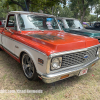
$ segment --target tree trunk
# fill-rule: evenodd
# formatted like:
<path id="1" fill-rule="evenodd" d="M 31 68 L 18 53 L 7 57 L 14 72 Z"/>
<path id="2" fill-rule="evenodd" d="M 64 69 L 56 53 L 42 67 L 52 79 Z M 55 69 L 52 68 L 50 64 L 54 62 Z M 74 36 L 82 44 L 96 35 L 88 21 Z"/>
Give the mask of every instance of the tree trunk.
<path id="1" fill-rule="evenodd" d="M 11 1 L 12 3 L 17 5 L 21 7 L 22 9 L 22 10 L 26 11 L 29 10 L 30 2 L 30 0 L 23 0 L 23 3 L 21 2 L 16 1 L 12 0 Z M 26 8 L 26 6 L 27 6 L 27 7 Z"/>
<path id="2" fill-rule="evenodd" d="M 97 23 L 98 21 L 98 12 L 97 14 Z"/>
<path id="3" fill-rule="evenodd" d="M 52 16 L 54 12 L 54 6 L 52 6 Z"/>
<path id="4" fill-rule="evenodd" d="M 83 20 L 85 15 L 86 9 L 85 10 L 84 8 L 83 13 L 81 17 L 81 23 L 83 23 Z"/>
<path id="5" fill-rule="evenodd" d="M 78 14 L 76 12 L 74 15 L 77 20 L 78 18 Z"/>
<path id="6" fill-rule="evenodd" d="M 24 6 L 20 4 L 17 4 L 25 11 L 29 11 L 30 1 L 31 0 L 24 0 Z"/>
<path id="7" fill-rule="evenodd" d="M 28 11 L 29 11 L 30 1 L 31 0 L 26 0 L 27 10 Z"/>
<path id="8" fill-rule="evenodd" d="M 85 17 L 86 7 L 84 5 L 84 0 L 82 0 L 83 9 L 82 13 L 83 11 L 81 18 L 81 23 L 83 23 L 84 15 Z"/>

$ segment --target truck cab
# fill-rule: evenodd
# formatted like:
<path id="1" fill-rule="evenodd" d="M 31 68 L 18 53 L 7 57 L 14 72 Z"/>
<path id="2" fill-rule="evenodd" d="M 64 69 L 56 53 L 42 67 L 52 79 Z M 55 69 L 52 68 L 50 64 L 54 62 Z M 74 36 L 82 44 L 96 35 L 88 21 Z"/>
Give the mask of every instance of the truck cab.
<path id="1" fill-rule="evenodd" d="M 87 29 L 84 28 L 78 19 L 72 18 L 61 17 L 57 18 L 57 19 L 62 28 L 65 32 L 69 32 L 75 34 L 77 34 L 85 36 L 92 37 L 98 39 L 99 43 L 100 41 L 100 31 L 93 30 Z"/>

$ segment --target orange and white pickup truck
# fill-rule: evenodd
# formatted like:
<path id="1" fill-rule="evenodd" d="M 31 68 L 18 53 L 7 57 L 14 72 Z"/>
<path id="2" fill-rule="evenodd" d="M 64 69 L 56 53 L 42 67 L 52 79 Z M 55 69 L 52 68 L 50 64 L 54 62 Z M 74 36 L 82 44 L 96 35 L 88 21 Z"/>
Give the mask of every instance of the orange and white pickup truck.
<path id="1" fill-rule="evenodd" d="M 99 59 L 99 54 L 98 47 L 99 49 L 99 44 L 98 40 L 93 38 L 67 33 L 62 30 L 61 29 L 57 21 L 55 16 L 46 14 L 32 12 L 16 11 L 12 11 L 8 13 L 6 20 L 5 26 L 0 28 L 0 48 L 7 52 L 10 55 L 16 60 L 20 63 L 22 64 L 23 71 L 26 77 L 30 80 L 35 80 L 39 77 L 41 79 L 46 83 L 51 83 L 57 81 L 76 75 L 80 76 L 86 74 L 89 68 L 90 67 L 94 65 Z"/>

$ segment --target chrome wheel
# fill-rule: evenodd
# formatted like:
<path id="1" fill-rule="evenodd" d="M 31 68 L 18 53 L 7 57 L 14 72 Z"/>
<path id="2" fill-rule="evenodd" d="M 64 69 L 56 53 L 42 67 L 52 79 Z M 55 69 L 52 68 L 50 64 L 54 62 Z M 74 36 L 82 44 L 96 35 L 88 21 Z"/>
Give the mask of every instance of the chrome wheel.
<path id="1" fill-rule="evenodd" d="M 22 57 L 22 65 L 25 76 L 30 80 L 35 80 L 35 79 L 37 76 L 36 70 L 35 69 L 34 64 L 32 60 L 28 55 L 29 54 L 24 54 Z"/>

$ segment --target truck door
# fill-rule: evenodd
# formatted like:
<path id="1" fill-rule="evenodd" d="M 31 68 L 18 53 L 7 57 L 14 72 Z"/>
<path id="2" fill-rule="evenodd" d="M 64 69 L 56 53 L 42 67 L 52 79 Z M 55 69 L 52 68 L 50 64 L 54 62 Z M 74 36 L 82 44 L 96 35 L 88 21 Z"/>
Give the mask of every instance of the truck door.
<path id="1" fill-rule="evenodd" d="M 6 28 L 5 28 L 3 33 L 2 36 L 2 45 L 4 48 L 5 49 L 12 53 L 14 53 L 14 47 L 15 41 L 13 39 L 14 32 L 10 31 L 10 29 L 16 31 L 17 30 L 16 23 L 16 16 L 14 14 L 10 14 L 9 16 L 8 14 L 8 18 L 6 24 Z"/>

